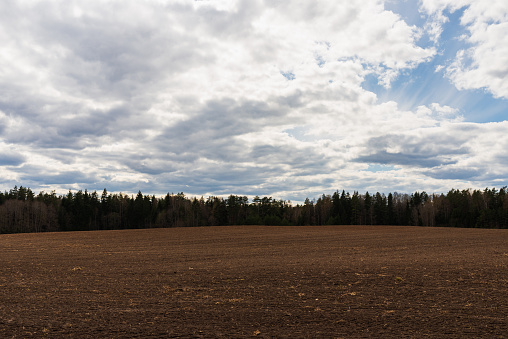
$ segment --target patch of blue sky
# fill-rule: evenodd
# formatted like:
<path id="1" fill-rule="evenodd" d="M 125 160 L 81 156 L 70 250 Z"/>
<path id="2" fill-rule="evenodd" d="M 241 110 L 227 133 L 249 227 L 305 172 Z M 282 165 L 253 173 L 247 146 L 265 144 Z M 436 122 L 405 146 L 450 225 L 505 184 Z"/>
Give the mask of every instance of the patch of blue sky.
<path id="1" fill-rule="evenodd" d="M 369 167 L 363 171 L 373 172 L 373 173 L 377 172 L 392 171 L 400 170 L 391 165 L 372 164 L 369 164 Z"/>
<path id="2" fill-rule="evenodd" d="M 316 55 L 315 58 L 315 60 L 318 66 L 321 68 L 325 65 L 326 61 L 324 60 L 322 56 L 318 55 Z"/>
<path id="3" fill-rule="evenodd" d="M 281 75 L 283 75 L 286 79 L 290 81 L 295 79 L 296 77 L 294 73 L 290 71 L 284 72 L 285 71 L 280 71 Z"/>
<path id="4" fill-rule="evenodd" d="M 435 103 L 457 108 L 466 121 L 482 123 L 487 122 L 503 121 L 507 119 L 508 105 L 508 100 L 500 98 L 494 98 L 492 94 L 483 89 L 469 90 L 458 90 L 455 86 L 446 76 L 444 70 L 436 72 L 437 68 L 445 68 L 451 64 L 459 50 L 471 47 L 460 37 L 468 33 L 467 28 L 459 24 L 464 8 L 451 13 L 445 12 L 449 19 L 443 26 L 443 31 L 439 39 L 438 52 L 431 61 L 419 64 L 416 68 L 403 72 L 391 84 L 391 88 L 385 88 L 378 83 L 378 77 L 373 74 L 367 76 L 363 84 L 363 88 L 376 94 L 380 102 L 396 101 L 401 109 L 414 110 L 419 106 Z M 426 18 L 418 11 L 417 4 L 413 1 L 400 1 L 385 4 L 385 8 L 399 14 L 408 24 L 420 27 L 425 26 Z M 418 43 L 421 47 L 427 47 L 432 43 L 429 36 L 423 36 Z"/>
<path id="5" fill-rule="evenodd" d="M 307 130 L 303 127 L 299 126 L 293 128 L 284 130 L 284 132 L 288 134 L 289 136 L 294 138 L 297 140 L 306 142 L 319 140 L 315 136 L 311 136 L 307 134 Z"/>
<path id="6" fill-rule="evenodd" d="M 387 0 L 384 5 L 385 10 L 391 11 L 399 15 L 408 25 L 413 26 L 421 27 L 425 24 L 426 20 L 425 16 L 419 12 L 419 7 L 417 1 L 413 0 Z"/>

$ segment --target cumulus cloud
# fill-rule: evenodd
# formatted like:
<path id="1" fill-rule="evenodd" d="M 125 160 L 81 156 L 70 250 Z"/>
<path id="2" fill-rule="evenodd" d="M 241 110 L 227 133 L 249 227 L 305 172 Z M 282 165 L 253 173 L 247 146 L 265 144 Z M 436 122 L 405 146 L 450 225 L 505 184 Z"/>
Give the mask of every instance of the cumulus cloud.
<path id="1" fill-rule="evenodd" d="M 422 0 L 420 9 L 431 16 L 429 23 L 435 33 L 434 36 L 437 42 L 442 31 L 442 25 L 448 20 L 444 11 L 454 12 L 459 9 L 464 9 L 460 22 L 470 33 L 462 37 L 469 46 L 458 51 L 454 59 L 446 69 L 446 74 L 458 89 L 487 89 L 494 97 L 508 99 L 508 5 L 504 0 L 481 1 L 463 0 L 459 1 L 453 0 Z"/>
<path id="2" fill-rule="evenodd" d="M 10 66 L 0 69 L 0 173 L 6 185 L 15 183 L 37 187 L 103 189 L 132 192 L 142 189 L 147 193 L 184 192 L 195 195 L 226 194 L 270 195 L 299 201 L 337 188 L 383 190 L 441 189 L 450 183 L 455 172 L 460 183 L 503 174 L 492 168 L 490 176 L 464 175 L 485 169 L 486 132 L 505 141 L 501 126 L 465 125 L 458 109 L 437 103 L 421 106 L 413 111 L 404 110 L 394 101 L 380 102 L 377 96 L 363 87 L 367 76 L 373 76 L 386 89 L 404 72 L 410 72 L 437 55 L 437 47 L 419 44 L 425 27 L 411 26 L 377 0 L 334 3 L 327 1 L 107 1 L 5 1 L 0 4 L 0 41 L 3 47 L 0 63 Z M 483 60 L 492 41 L 501 40 L 501 30 L 490 37 L 480 34 L 478 11 L 465 12 L 463 20 L 477 49 L 462 52 L 476 62 L 448 64 L 446 72 L 461 89 L 473 86 L 472 70 L 482 73 L 489 89 L 504 97 L 504 82 L 487 82 L 495 78 L 504 80 L 503 65 L 486 72 Z M 422 9 L 444 21 L 443 10 L 460 8 L 447 2 L 423 1 Z M 370 164 L 390 164 L 395 170 L 381 173 L 366 171 Z M 493 20 L 480 19 L 502 30 Z M 497 162 L 500 151 L 488 159 Z M 459 173 L 459 165 L 472 169 Z"/>

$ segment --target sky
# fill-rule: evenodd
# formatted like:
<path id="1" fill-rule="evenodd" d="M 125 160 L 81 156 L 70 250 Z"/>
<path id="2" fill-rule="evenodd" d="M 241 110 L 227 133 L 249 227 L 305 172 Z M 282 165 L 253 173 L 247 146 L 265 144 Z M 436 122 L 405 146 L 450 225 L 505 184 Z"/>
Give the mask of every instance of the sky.
<path id="1" fill-rule="evenodd" d="M 299 202 L 338 190 L 407 193 L 424 190 L 430 193 L 445 193 L 452 189 L 503 187 L 508 183 L 508 3 L 504 0 L 402 0 L 292 1 L 266 0 L 135 0 L 3 0 L 0 4 L 0 188 L 5 191 L 19 184 L 37 191 L 64 192 L 81 189 L 128 193 L 160 194 L 182 192 L 189 196 L 260 195 Z"/>

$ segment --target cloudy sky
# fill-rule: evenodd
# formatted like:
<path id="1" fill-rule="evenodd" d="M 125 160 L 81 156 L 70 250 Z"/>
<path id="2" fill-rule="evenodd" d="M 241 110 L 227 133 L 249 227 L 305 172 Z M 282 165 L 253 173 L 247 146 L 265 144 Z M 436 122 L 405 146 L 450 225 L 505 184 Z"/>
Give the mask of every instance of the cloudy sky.
<path id="1" fill-rule="evenodd" d="M 232 194 L 270 196 L 296 202 L 341 190 L 366 192 L 446 192 L 450 189 L 501 187 L 508 184 L 508 3 L 504 0 L 398 0 L 297 1 L 225 0 L 86 0 L 1 0 L 0 9 L 0 189 L 7 190 L 19 184 L 39 191 L 79 189 L 131 193 L 159 194 L 182 192 L 191 196 Z"/>

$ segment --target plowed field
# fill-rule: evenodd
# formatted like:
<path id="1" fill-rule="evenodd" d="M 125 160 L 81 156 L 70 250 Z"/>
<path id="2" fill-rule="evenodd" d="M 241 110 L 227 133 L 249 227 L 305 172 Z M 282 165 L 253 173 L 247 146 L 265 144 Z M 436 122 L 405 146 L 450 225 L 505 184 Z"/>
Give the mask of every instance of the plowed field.
<path id="1" fill-rule="evenodd" d="M 439 228 L 359 226 L 294 227 L 240 227 L 187 228 L 7 235 L 0 235 L 0 338 L 52 337 L 120 337 L 159 338 L 171 337 L 194 338 L 235 337 L 323 337 L 327 338 L 386 337 L 470 337 L 499 338 L 508 336 L 508 230 L 487 230 Z"/>

